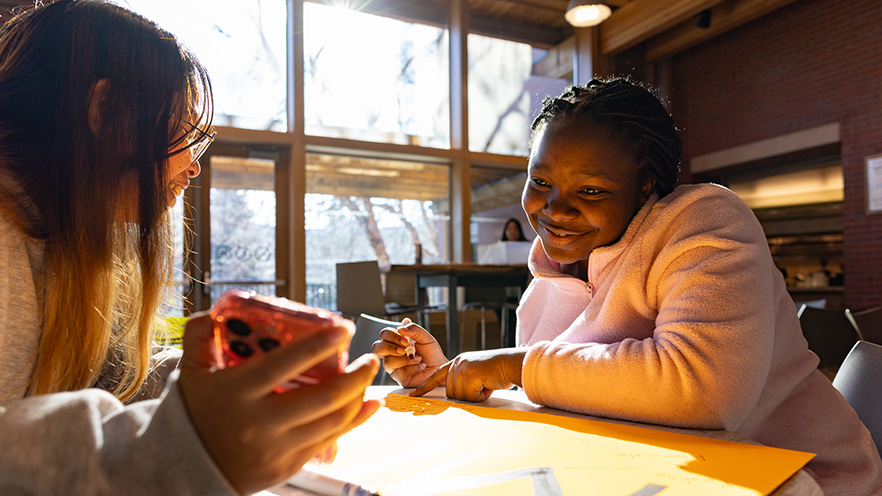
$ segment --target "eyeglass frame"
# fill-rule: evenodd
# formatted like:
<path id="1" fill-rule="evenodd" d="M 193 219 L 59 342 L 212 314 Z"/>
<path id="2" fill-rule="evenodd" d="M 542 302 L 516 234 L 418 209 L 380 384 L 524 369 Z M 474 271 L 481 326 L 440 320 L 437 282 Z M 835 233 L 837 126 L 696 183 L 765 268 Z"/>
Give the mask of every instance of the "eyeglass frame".
<path id="1" fill-rule="evenodd" d="M 184 147 L 178 150 L 171 152 L 166 156 L 169 157 L 179 154 L 190 149 L 193 155 L 192 162 L 198 161 L 212 143 L 217 135 L 217 131 L 210 127 L 210 132 L 204 131 L 197 126 L 191 123 L 182 117 L 173 114 L 171 115 L 190 127 L 182 139 L 186 139 L 194 130 L 198 133 L 198 138 L 192 141 Z"/>

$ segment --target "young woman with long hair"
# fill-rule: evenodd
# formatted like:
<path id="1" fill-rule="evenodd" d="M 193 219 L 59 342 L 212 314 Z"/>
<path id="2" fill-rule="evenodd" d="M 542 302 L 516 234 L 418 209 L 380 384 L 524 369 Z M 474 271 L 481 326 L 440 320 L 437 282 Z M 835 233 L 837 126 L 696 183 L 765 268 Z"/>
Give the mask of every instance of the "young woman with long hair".
<path id="1" fill-rule="evenodd" d="M 323 383 L 282 394 L 273 393 L 271 382 L 291 377 L 334 352 L 347 331 L 342 328 L 266 355 L 265 359 L 222 371 L 213 371 L 211 323 L 206 315 L 195 315 L 187 325 L 183 353 L 155 348 L 154 333 L 161 325 L 160 305 L 172 286 L 173 252 L 169 211 L 200 170 L 198 158 L 214 138 L 211 84 L 204 67 L 173 35 L 123 7 L 97 0 L 64 0 L 38 5 L 12 17 L 0 29 L 0 323 L 0 493 L 29 494 L 219 494 L 258 491 L 286 479 L 303 463 L 379 406 L 361 399 L 377 367 L 376 359 L 365 357 L 344 374 Z"/>

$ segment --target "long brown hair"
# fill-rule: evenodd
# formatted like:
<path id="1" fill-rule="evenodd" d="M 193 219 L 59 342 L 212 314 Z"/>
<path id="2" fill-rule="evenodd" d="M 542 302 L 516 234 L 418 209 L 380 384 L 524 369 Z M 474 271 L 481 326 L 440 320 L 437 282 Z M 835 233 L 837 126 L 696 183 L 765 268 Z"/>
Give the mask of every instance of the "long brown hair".
<path id="1" fill-rule="evenodd" d="M 28 395 L 87 388 L 99 381 L 122 400 L 131 397 L 147 376 L 154 329 L 161 303 L 170 287 L 173 256 L 167 197 L 169 179 L 167 171 L 168 151 L 183 142 L 179 114 L 196 115 L 199 129 L 210 128 L 213 112 L 210 81 L 203 67 L 171 34 L 124 8 L 98 0 L 62 0 L 20 13 L 0 29 L 0 209 L 29 236 L 45 244 L 44 291 L 40 298 L 42 329 Z M 90 120 L 94 89 L 98 81 L 107 80 L 98 126 Z M 131 218 L 121 219 L 121 212 L 132 212 Z"/>

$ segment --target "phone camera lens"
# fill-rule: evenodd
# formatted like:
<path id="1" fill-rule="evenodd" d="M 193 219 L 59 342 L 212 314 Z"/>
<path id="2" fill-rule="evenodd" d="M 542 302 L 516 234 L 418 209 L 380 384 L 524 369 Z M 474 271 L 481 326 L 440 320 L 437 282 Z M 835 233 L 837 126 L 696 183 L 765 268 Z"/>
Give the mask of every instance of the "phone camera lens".
<path id="1" fill-rule="evenodd" d="M 265 351 L 268 351 L 280 345 L 277 340 L 270 338 L 261 338 L 258 343 L 261 349 Z"/>
<path id="2" fill-rule="evenodd" d="M 252 332 L 249 326 L 244 322 L 240 320 L 236 319 L 229 319 L 227 322 L 227 326 L 231 332 L 240 336 L 248 336 Z"/>
<path id="3" fill-rule="evenodd" d="M 241 341 L 230 341 L 230 348 L 233 352 L 242 357 L 248 357 L 252 355 L 254 351 L 249 345 Z"/>

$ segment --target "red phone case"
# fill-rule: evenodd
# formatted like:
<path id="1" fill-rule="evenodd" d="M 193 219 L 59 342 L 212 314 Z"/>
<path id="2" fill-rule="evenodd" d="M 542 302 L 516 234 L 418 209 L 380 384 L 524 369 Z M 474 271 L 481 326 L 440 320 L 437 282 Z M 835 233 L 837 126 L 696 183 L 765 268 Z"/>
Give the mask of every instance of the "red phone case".
<path id="1" fill-rule="evenodd" d="M 264 296 L 241 290 L 229 290 L 222 295 L 212 307 L 211 314 L 218 354 L 219 368 L 234 366 L 250 358 L 261 355 L 276 347 L 294 343 L 314 333 L 336 326 L 345 326 L 350 330 L 349 337 L 342 342 L 336 355 L 324 360 L 278 389 L 283 390 L 299 387 L 306 384 L 315 384 L 329 377 L 342 373 L 348 363 L 348 346 L 355 329 L 351 322 L 330 311 L 312 307 L 282 298 Z"/>

